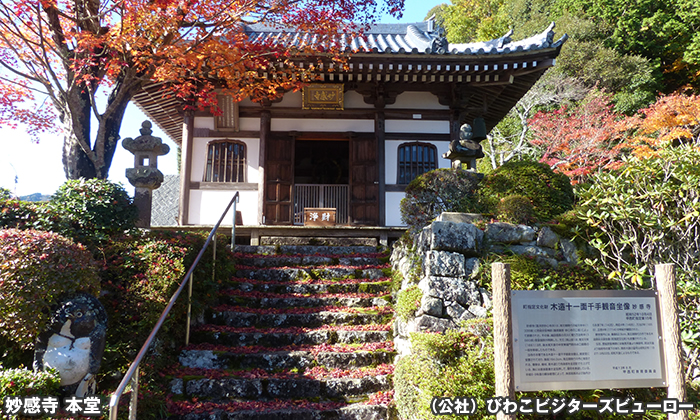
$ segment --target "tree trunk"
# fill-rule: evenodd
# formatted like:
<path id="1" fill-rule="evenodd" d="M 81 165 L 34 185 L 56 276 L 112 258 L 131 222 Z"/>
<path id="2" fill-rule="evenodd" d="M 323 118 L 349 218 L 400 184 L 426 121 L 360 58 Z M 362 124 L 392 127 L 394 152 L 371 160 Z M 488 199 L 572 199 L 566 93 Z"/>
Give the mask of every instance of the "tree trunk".
<path id="1" fill-rule="evenodd" d="M 128 92 L 118 90 L 127 88 L 123 85 L 118 84 L 108 99 L 107 107 L 97 122 L 96 133 L 92 141 L 91 125 L 93 114 L 90 95 L 86 90 L 79 91 L 76 89 L 68 93 L 68 100 L 63 105 L 66 110 L 61 119 L 64 127 L 64 137 L 63 160 L 64 171 L 67 179 L 92 178 L 107 179 L 114 154 L 120 138 L 120 129 L 127 105 L 131 96 Z M 129 91 L 136 90 L 135 86 L 131 86 Z"/>

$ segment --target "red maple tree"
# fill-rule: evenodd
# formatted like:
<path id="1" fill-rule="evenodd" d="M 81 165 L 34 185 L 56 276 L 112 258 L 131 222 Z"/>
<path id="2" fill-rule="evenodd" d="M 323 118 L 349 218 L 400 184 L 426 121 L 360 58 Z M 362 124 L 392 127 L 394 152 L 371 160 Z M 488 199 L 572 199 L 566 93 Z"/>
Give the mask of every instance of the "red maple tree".
<path id="1" fill-rule="evenodd" d="M 564 106 L 551 112 L 538 112 L 528 121 L 532 136 L 531 144 L 541 149 L 543 156 L 540 161 L 549 165 L 556 171 L 563 173 L 570 177 L 573 184 L 583 182 L 592 174 L 602 168 L 612 168 L 619 165 L 622 150 L 626 147 L 624 136 L 629 126 L 629 120 L 614 111 L 611 102 L 611 96 L 594 88 L 586 98 L 574 107 Z"/>
<path id="2" fill-rule="evenodd" d="M 205 107 L 215 105 L 214 88 L 222 88 L 233 96 L 257 99 L 278 96 L 280 92 L 298 88 L 303 83 L 313 79 L 319 61 L 342 60 L 343 54 L 328 36 L 341 30 L 348 32 L 357 31 L 383 11 L 399 17 L 405 0 L 46 0 L 3 0 L 0 4 L 0 124 L 24 123 L 34 133 L 49 130 L 61 131 L 64 137 L 63 162 L 67 178 L 106 178 L 118 140 L 121 123 L 129 100 L 148 83 L 163 83 L 163 92 L 185 100 L 193 106 Z M 281 45 L 251 42 L 243 26 L 255 23 L 287 27 L 316 36 L 322 41 L 287 49 Z M 100 91 L 106 96 L 106 105 L 95 99 Z M 298 57 L 304 57 L 307 66 L 299 66 Z"/>

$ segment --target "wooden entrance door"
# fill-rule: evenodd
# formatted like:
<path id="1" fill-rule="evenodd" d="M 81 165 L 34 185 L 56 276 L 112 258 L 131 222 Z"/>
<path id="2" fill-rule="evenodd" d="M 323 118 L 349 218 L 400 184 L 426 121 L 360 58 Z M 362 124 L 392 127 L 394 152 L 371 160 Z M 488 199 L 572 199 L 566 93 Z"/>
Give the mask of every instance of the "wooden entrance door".
<path id="1" fill-rule="evenodd" d="M 377 143 L 374 134 L 358 134 L 350 140 L 350 183 L 351 187 L 350 202 L 350 216 L 352 224 L 377 226 L 379 222 L 379 186 L 377 154 Z"/>
<path id="2" fill-rule="evenodd" d="M 292 199 L 294 152 L 294 140 L 291 136 L 279 134 L 270 134 L 266 147 L 265 190 L 264 210 L 265 224 L 276 225 L 282 225 L 293 224 L 292 213 L 293 203 Z"/>

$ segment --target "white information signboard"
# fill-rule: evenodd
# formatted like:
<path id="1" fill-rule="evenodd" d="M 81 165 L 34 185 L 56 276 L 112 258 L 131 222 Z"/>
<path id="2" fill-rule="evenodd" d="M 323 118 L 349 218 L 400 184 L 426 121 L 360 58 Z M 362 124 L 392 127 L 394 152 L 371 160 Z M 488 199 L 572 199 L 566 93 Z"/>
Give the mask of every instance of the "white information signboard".
<path id="1" fill-rule="evenodd" d="M 522 291 L 516 290 L 511 292 L 511 301 L 513 321 L 513 348 L 516 391 L 660 387 L 666 387 L 662 337 L 656 292 L 652 290 L 638 291 Z"/>

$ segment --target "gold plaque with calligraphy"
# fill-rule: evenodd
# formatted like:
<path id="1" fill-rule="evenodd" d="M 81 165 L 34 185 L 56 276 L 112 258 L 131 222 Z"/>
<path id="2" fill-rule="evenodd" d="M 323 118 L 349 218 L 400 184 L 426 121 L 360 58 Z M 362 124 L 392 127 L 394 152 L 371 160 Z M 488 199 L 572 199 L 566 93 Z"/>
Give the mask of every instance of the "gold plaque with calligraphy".
<path id="1" fill-rule="evenodd" d="M 311 84 L 311 85 L 304 87 L 302 91 L 302 108 L 309 110 L 344 110 L 344 84 Z"/>

